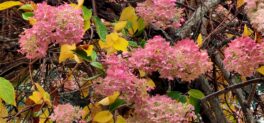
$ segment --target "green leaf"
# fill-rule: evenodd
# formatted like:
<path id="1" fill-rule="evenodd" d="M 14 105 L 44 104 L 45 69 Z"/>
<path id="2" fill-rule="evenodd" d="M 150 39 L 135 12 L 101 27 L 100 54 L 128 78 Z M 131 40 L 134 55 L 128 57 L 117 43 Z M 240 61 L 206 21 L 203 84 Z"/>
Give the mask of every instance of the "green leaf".
<path id="1" fill-rule="evenodd" d="M 95 67 L 99 69 L 103 70 L 103 65 L 101 63 L 97 62 L 91 62 L 90 64 Z"/>
<path id="2" fill-rule="evenodd" d="M 93 16 L 93 19 L 95 23 L 96 27 L 96 31 L 98 34 L 101 40 L 104 42 L 106 41 L 107 29 L 105 25 L 101 22 L 100 18 L 99 18 L 95 16 Z"/>
<path id="3" fill-rule="evenodd" d="M 144 30 L 145 26 L 145 23 L 143 19 L 141 18 L 139 18 L 138 21 L 138 31 L 140 31 Z"/>
<path id="4" fill-rule="evenodd" d="M 139 45 L 143 48 L 144 48 L 146 43 L 148 43 L 144 40 L 141 40 L 139 43 Z"/>
<path id="5" fill-rule="evenodd" d="M 136 42 L 132 41 L 128 41 L 129 45 L 129 46 L 137 48 L 135 47 L 138 47 L 138 44 Z"/>
<path id="6" fill-rule="evenodd" d="M 91 56 L 92 61 L 96 61 L 97 57 L 97 53 L 93 50 Z"/>
<path id="7" fill-rule="evenodd" d="M 22 13 L 22 18 L 25 20 L 30 20 L 28 19 L 34 16 L 33 12 L 24 12 L 26 13 Z"/>
<path id="8" fill-rule="evenodd" d="M 189 103 L 194 106 L 195 109 L 195 113 L 199 113 L 201 108 L 200 101 L 199 99 L 192 97 L 189 98 Z"/>
<path id="9" fill-rule="evenodd" d="M 195 89 L 192 89 L 188 91 L 188 94 L 192 97 L 197 99 L 201 99 L 206 95 L 202 94 L 204 93 L 199 90 Z"/>
<path id="10" fill-rule="evenodd" d="M 82 6 L 83 15 L 84 21 L 90 20 L 90 19 L 92 16 L 92 10 L 87 8 L 88 7 Z"/>
<path id="11" fill-rule="evenodd" d="M 177 91 L 172 91 L 167 94 L 167 95 L 173 99 L 174 99 L 180 102 L 185 103 L 186 103 L 187 100 L 185 95 L 182 95 L 182 93 Z"/>
<path id="12" fill-rule="evenodd" d="M 33 11 L 34 10 L 31 4 L 25 4 L 23 5 L 18 9 L 20 9 L 26 11 L 26 10 L 31 11 Z"/>
<path id="13" fill-rule="evenodd" d="M 126 103 L 124 100 L 118 98 L 117 100 L 116 98 L 116 100 L 113 104 L 109 105 L 109 109 L 111 112 L 115 110 L 120 106 Z"/>
<path id="14" fill-rule="evenodd" d="M 91 60 L 91 56 L 90 58 L 84 50 L 77 49 L 72 51 L 79 57 L 87 61 L 90 61 Z"/>
<path id="15" fill-rule="evenodd" d="M 7 104 L 11 104 L 15 106 L 16 105 L 15 98 L 15 91 L 13 85 L 7 80 L 1 77 L 0 78 L 0 98 L 4 100 Z"/>

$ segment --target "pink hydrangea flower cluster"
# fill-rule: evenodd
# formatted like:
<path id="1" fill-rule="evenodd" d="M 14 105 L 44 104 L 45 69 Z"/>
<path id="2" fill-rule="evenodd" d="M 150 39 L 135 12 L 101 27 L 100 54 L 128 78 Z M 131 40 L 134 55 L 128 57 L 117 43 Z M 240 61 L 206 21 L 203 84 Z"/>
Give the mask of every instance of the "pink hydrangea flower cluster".
<path id="1" fill-rule="evenodd" d="M 243 76 L 245 76 L 247 77 L 252 75 L 255 70 L 259 65 L 264 63 L 264 60 L 263 53 L 261 53 L 261 45 L 258 44 L 253 40 L 249 37 L 240 37 L 232 41 L 227 45 L 229 45 L 224 51 L 225 57 L 224 61 L 225 67 L 227 70 L 236 72 Z"/>
<path id="2" fill-rule="evenodd" d="M 161 77 L 172 79 L 173 77 L 177 77 L 180 78 L 185 81 L 189 81 L 193 80 L 197 78 L 202 74 L 203 74 L 212 69 L 212 64 L 206 50 L 200 50 L 193 40 L 188 39 L 184 39 L 176 43 L 173 47 L 173 52 L 171 53 L 167 63 L 163 68 L 160 73 L 161 73 Z"/>
<path id="3" fill-rule="evenodd" d="M 264 20 L 262 15 L 264 12 L 264 0 L 246 0 L 247 4 L 246 6 L 247 12 L 247 14 L 250 20 L 253 27 L 263 34 L 264 30 Z"/>
<path id="4" fill-rule="evenodd" d="M 182 18 L 183 10 L 179 8 L 177 8 L 175 4 L 176 0 L 146 0 L 145 2 L 137 4 L 136 11 L 140 17 L 141 17 L 148 23 L 154 24 L 153 25 L 164 29 L 170 27 L 172 27 L 177 28 L 181 26 L 181 23 L 185 22 L 183 16 Z"/>
<path id="5" fill-rule="evenodd" d="M 209 58 L 207 52 L 199 49 L 199 47 L 195 44 L 193 40 L 187 39 L 177 42 L 173 47 L 160 36 L 156 36 L 152 39 L 148 40 L 148 42 L 144 48 L 139 48 L 134 51 L 129 59 L 130 64 L 136 69 L 143 70 L 149 74 L 155 71 L 159 72 L 162 78 L 166 78 L 171 80 L 176 77 L 180 78 L 185 81 L 190 81 L 196 79 L 199 75 L 203 74 L 212 69 L 212 63 Z"/>
<path id="6" fill-rule="evenodd" d="M 34 16 L 33 17 L 36 21 L 32 28 L 28 29 L 27 29 L 20 35 L 20 39 L 19 41 L 21 49 L 18 51 L 22 53 L 27 55 L 25 56 L 29 59 L 41 58 L 45 56 L 48 49 L 48 46 L 50 43 L 67 44 L 77 43 L 80 42 L 82 37 L 84 33 L 83 25 L 83 19 L 81 15 L 82 14 L 81 10 L 74 9 L 74 8 L 67 4 L 62 5 L 58 7 L 56 7 L 50 6 L 45 3 L 39 3 L 41 4 L 37 4 L 37 8 L 34 12 Z"/>
<path id="7" fill-rule="evenodd" d="M 56 121 L 56 123 L 73 123 L 71 122 L 76 121 L 80 119 L 83 113 L 83 112 L 80 108 L 72 106 L 71 104 L 60 104 L 54 108 L 54 113 L 50 115 L 51 120 Z"/>
<path id="8" fill-rule="evenodd" d="M 143 70 L 148 73 L 151 73 L 155 71 L 160 71 L 167 63 L 168 59 L 171 55 L 172 48 L 170 46 L 169 42 L 166 42 L 166 40 L 160 36 L 156 36 L 151 39 L 148 40 L 147 43 L 144 48 L 140 48 L 136 49 L 132 52 L 130 59 L 129 57 L 129 62 L 132 66 L 133 67 L 138 69 Z"/>
<path id="9" fill-rule="evenodd" d="M 107 96 L 111 95 L 116 91 L 120 92 L 121 94 L 121 98 L 125 99 L 126 101 L 131 102 L 139 101 L 142 95 L 141 90 L 142 86 L 144 85 L 144 81 L 139 79 L 134 75 L 133 76 L 132 70 L 127 66 L 128 62 L 124 59 L 115 55 L 111 55 L 106 58 L 106 64 L 108 68 L 107 69 L 106 74 L 108 75 L 101 81 L 103 82 L 98 85 L 95 85 L 95 86 L 97 93 Z"/>
<path id="10" fill-rule="evenodd" d="M 136 121 L 151 123 L 188 123 L 192 121 L 192 119 L 195 119 L 196 117 L 195 113 L 194 112 L 194 108 L 192 105 L 188 104 L 183 104 L 179 102 L 177 102 L 166 96 L 164 96 L 156 95 L 156 96 L 148 98 L 149 99 L 145 100 L 143 104 L 138 106 L 139 107 L 135 109 L 135 116 L 128 120 L 131 120 L 136 119 Z"/>

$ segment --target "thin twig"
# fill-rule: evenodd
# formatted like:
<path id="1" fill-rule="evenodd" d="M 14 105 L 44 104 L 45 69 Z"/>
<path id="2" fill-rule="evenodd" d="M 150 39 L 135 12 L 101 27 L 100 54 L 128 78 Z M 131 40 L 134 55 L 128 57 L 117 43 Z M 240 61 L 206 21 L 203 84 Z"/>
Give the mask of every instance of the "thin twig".
<path id="1" fill-rule="evenodd" d="M 254 83 L 264 83 L 264 82 L 260 80 L 264 80 L 264 78 L 255 78 L 257 79 L 253 79 L 245 82 L 242 82 L 238 84 L 232 85 L 224 89 L 213 93 L 206 96 L 202 99 L 201 100 L 201 101 L 205 101 L 211 98 L 212 98 L 216 97 L 220 95 L 236 89 L 241 88 L 245 86 L 247 86 Z"/>

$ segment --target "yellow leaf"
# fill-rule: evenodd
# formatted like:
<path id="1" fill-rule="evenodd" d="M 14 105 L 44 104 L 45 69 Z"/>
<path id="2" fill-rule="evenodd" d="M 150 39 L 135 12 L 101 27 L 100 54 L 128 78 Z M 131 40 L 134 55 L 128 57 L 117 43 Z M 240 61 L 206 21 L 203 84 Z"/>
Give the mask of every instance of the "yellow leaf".
<path id="1" fill-rule="evenodd" d="M 151 88 L 155 88 L 156 87 L 155 84 L 152 79 L 148 78 L 147 79 L 147 86 Z"/>
<path id="2" fill-rule="evenodd" d="M 124 8 L 121 13 L 121 15 L 119 19 L 121 21 L 131 20 L 132 17 L 133 19 L 133 16 L 136 16 L 135 9 L 133 7 L 129 6 L 125 8 Z"/>
<path id="3" fill-rule="evenodd" d="M 127 40 L 123 38 L 120 37 L 119 39 L 114 42 L 113 46 L 116 50 L 123 51 L 123 52 L 127 51 L 127 48 L 129 44 Z"/>
<path id="4" fill-rule="evenodd" d="M 34 91 L 32 95 L 28 97 L 30 98 L 28 99 L 30 99 L 36 104 L 42 104 L 43 102 L 41 93 L 37 91 Z"/>
<path id="5" fill-rule="evenodd" d="M 76 45 L 74 44 L 70 45 L 68 44 L 65 44 L 61 45 L 59 60 L 59 64 L 60 63 L 66 60 L 67 59 L 73 59 L 74 58 L 74 54 L 72 50 L 75 50 L 76 49 Z"/>
<path id="6" fill-rule="evenodd" d="M 35 83 L 35 85 L 37 89 L 38 90 L 33 92 L 33 94 L 28 98 L 30 99 L 36 104 L 42 104 L 43 102 L 43 101 L 50 106 L 52 105 L 50 100 L 50 96 L 49 93 L 48 93 L 37 83 Z"/>
<path id="7" fill-rule="evenodd" d="M 139 70 L 140 77 L 145 77 L 146 75 L 145 71 L 141 70 Z"/>
<path id="8" fill-rule="evenodd" d="M 22 3 L 18 1 L 7 1 L 0 4 L 0 11 L 3 10 L 16 6 L 23 4 Z"/>
<path id="9" fill-rule="evenodd" d="M 132 25 L 131 24 L 132 28 L 128 29 L 130 35 L 132 35 L 137 31 L 138 27 L 138 23 L 137 19 L 138 21 L 138 16 L 136 15 L 135 10 L 133 7 L 129 6 L 129 7 L 124 8 L 121 13 L 120 19 L 118 20 L 123 21 L 129 21 Z"/>
<path id="10" fill-rule="evenodd" d="M 264 75 L 264 66 L 261 66 L 261 67 L 256 70 L 263 75 Z"/>
<path id="11" fill-rule="evenodd" d="M 249 29 L 245 23 L 244 28 L 244 30 L 242 36 L 246 36 L 244 37 L 250 36 L 253 32 L 250 28 Z"/>
<path id="12" fill-rule="evenodd" d="M 118 115 L 116 121 L 116 123 L 126 123 L 126 120 L 120 115 Z"/>
<path id="13" fill-rule="evenodd" d="M 123 52 L 127 51 L 128 43 L 128 41 L 127 40 L 123 38 L 118 36 L 118 34 L 114 32 L 115 33 L 108 34 L 106 37 L 106 42 L 104 42 L 100 40 L 99 43 L 99 44 L 101 48 L 106 50 L 108 54 L 111 54 L 117 51 L 123 51 Z"/>
<path id="14" fill-rule="evenodd" d="M 102 123 L 106 123 L 112 120 L 113 120 L 113 116 L 111 112 L 107 111 L 101 111 L 99 112 L 94 116 L 93 121 L 95 122 Z"/>
<path id="15" fill-rule="evenodd" d="M 83 114 L 82 112 L 82 119 L 86 119 L 85 118 L 90 112 L 89 108 L 90 107 L 86 106 L 82 109 Z"/>
<path id="16" fill-rule="evenodd" d="M 47 118 L 49 118 L 49 111 L 48 109 L 44 109 L 44 111 L 39 117 L 39 123 L 51 123 L 53 122 L 49 119 L 47 121 Z"/>
<path id="17" fill-rule="evenodd" d="M 203 39 L 201 33 L 198 35 L 197 42 L 198 46 L 201 47 L 203 43 Z"/>
<path id="18" fill-rule="evenodd" d="M 79 9 L 77 4 L 73 3 L 68 4 L 75 9 Z"/>
<path id="19" fill-rule="evenodd" d="M 236 8 L 240 8 L 245 2 L 244 0 L 237 0 L 237 3 Z"/>
<path id="20" fill-rule="evenodd" d="M 116 23 L 114 27 L 114 31 L 117 32 L 125 28 L 125 27 L 127 23 L 127 21 L 120 21 Z"/>
<path id="21" fill-rule="evenodd" d="M 89 28 L 90 30 L 90 20 L 86 20 L 85 22 L 84 20 L 84 29 L 86 32 Z"/>
<path id="22" fill-rule="evenodd" d="M 35 18 L 30 17 L 29 20 L 28 20 L 31 25 L 33 25 L 37 22 Z"/>
<path id="23" fill-rule="evenodd" d="M 45 90 L 37 83 L 35 83 L 35 85 L 38 91 L 43 95 L 45 92 Z"/>
<path id="24" fill-rule="evenodd" d="M 81 63 L 82 61 L 78 56 L 74 54 L 74 58 L 73 58 L 77 63 Z"/>
<path id="25" fill-rule="evenodd" d="M 228 33 L 224 34 L 229 38 L 233 38 L 235 35 Z"/>
<path id="26" fill-rule="evenodd" d="M 90 55 L 91 57 L 92 53 L 94 46 L 93 45 L 89 45 L 88 49 L 84 50 L 89 57 Z"/>
<path id="27" fill-rule="evenodd" d="M 84 0 L 77 0 L 78 4 L 78 6 L 77 4 L 78 8 L 81 8 L 83 6 Z"/>
<path id="28" fill-rule="evenodd" d="M 0 123 L 7 123 L 7 118 L 3 118 L 3 117 L 7 117 L 8 116 L 8 112 L 5 106 L 3 105 L 1 99 L 0 101 Z"/>
<path id="29" fill-rule="evenodd" d="M 104 106 L 109 105 L 115 102 L 116 98 L 117 99 L 120 94 L 119 92 L 114 92 L 114 94 L 105 98 L 98 102 L 99 104 L 104 105 Z"/>

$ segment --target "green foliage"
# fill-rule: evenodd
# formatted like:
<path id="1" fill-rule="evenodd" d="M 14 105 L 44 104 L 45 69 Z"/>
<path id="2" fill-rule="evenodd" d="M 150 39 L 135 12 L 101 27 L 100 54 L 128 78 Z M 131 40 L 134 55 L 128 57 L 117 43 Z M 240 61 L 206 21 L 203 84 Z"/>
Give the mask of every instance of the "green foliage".
<path id="1" fill-rule="evenodd" d="M 16 105 L 15 96 L 15 91 L 13 86 L 9 81 L 2 77 L 0 77 L 0 98 L 6 102 L 8 104 L 14 105 L 14 106 Z"/>
<path id="2" fill-rule="evenodd" d="M 23 13 L 22 14 L 22 18 L 25 20 L 30 20 L 28 19 L 34 16 L 33 12 L 25 12 Z"/>
<path id="3" fill-rule="evenodd" d="M 109 110 L 112 111 L 116 110 L 118 107 L 126 103 L 124 100 L 118 98 L 117 100 L 116 98 L 116 100 L 113 104 L 109 105 Z"/>
<path id="4" fill-rule="evenodd" d="M 98 34 L 101 40 L 104 42 L 106 41 L 107 29 L 105 25 L 101 22 L 100 18 L 99 18 L 95 16 L 94 15 L 93 19 L 95 23 L 96 27 L 96 31 Z"/>

